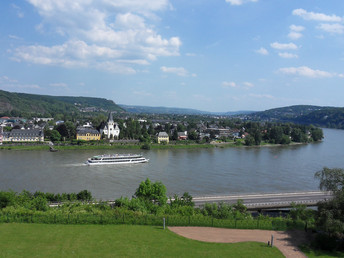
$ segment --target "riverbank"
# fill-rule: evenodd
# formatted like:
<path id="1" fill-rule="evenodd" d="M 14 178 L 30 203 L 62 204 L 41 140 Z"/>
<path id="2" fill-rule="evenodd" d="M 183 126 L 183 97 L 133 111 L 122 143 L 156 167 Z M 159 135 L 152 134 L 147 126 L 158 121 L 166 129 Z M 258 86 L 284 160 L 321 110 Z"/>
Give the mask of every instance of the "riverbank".
<path id="1" fill-rule="evenodd" d="M 53 148 L 58 151 L 69 150 L 100 150 L 123 149 L 145 149 L 144 144 L 134 143 L 135 144 L 130 143 L 126 144 L 127 143 L 123 143 L 117 144 L 118 143 L 106 144 L 90 144 L 74 145 L 66 143 L 62 143 L 64 144 L 54 145 Z M 210 148 L 218 147 L 211 144 L 181 144 L 150 144 L 148 149 L 189 149 Z M 24 150 L 22 151 L 31 150 L 45 150 L 49 151 L 51 147 L 47 144 L 39 144 L 35 145 L 31 144 L 5 144 L 0 146 L 0 150 Z"/>
<path id="2" fill-rule="evenodd" d="M 151 144 L 147 146 L 141 143 L 107 143 L 101 144 L 97 143 L 83 144 L 78 145 L 67 143 L 60 143 L 53 146 L 56 151 L 71 150 L 100 150 L 133 149 L 199 149 L 218 148 L 239 147 L 250 147 L 252 148 L 284 146 L 297 145 L 308 144 L 306 143 L 302 143 L 292 142 L 286 145 L 278 144 L 274 144 L 262 142 L 261 145 L 246 146 L 241 142 L 237 142 L 233 141 L 229 142 L 214 142 L 208 143 L 183 143 L 157 144 Z M 23 151 L 38 150 L 50 150 L 50 145 L 47 143 L 41 143 L 37 144 L 29 143 L 20 143 L 18 144 L 6 144 L 0 145 L 0 150 L 19 150 Z"/>

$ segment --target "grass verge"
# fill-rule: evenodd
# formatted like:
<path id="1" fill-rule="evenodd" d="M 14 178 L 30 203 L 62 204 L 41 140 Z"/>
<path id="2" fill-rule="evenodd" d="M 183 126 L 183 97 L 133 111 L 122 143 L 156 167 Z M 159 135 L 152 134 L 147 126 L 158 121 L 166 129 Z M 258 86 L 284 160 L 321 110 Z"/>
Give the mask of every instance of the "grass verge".
<path id="1" fill-rule="evenodd" d="M 7 224 L 0 224 L 0 257 L 109 257 L 283 257 L 282 253 L 276 248 L 269 248 L 265 243 L 249 242 L 232 244 L 208 243 L 196 241 L 184 238 L 175 234 L 168 230 L 164 230 L 160 227 L 121 225 L 57 225 L 35 224 L 22 224 L 11 223 Z"/>

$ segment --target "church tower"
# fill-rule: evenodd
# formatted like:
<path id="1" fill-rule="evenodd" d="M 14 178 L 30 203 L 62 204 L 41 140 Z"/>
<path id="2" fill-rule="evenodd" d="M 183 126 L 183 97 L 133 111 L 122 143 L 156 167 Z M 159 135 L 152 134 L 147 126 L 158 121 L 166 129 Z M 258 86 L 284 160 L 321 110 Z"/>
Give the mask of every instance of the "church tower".
<path id="1" fill-rule="evenodd" d="M 112 138 L 113 139 L 118 139 L 120 132 L 120 130 L 118 124 L 114 122 L 112 113 L 110 111 L 107 122 L 105 124 L 100 130 L 101 135 L 103 135 L 108 139 Z"/>
<path id="2" fill-rule="evenodd" d="M 111 138 L 115 137 L 115 131 L 114 124 L 115 124 L 113 119 L 112 112 L 110 112 L 109 115 L 107 124 L 108 134 L 107 133 L 108 138 Z"/>

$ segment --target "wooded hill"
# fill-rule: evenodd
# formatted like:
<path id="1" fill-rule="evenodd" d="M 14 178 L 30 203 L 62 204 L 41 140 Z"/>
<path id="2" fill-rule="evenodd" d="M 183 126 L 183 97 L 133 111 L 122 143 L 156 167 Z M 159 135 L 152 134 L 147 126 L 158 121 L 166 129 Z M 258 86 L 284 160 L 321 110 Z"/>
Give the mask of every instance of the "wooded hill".
<path id="1" fill-rule="evenodd" d="M 287 107 L 272 109 L 268 110 L 251 114 L 246 117 L 250 120 L 268 121 L 285 122 L 291 122 L 301 124 L 312 124 L 316 126 L 322 127 L 344 129 L 344 108 L 336 107 L 326 107 L 306 105 L 296 105 Z"/>
<path id="2" fill-rule="evenodd" d="M 23 116 L 21 117 L 36 116 L 53 117 L 57 114 L 75 114 L 83 112 L 101 111 L 106 112 L 112 111 L 123 112 L 124 110 L 113 102 L 113 101 L 101 98 L 81 97 L 55 96 L 42 95 L 19 93 L 13 93 L 1 90 L 0 91 L 0 116 Z"/>

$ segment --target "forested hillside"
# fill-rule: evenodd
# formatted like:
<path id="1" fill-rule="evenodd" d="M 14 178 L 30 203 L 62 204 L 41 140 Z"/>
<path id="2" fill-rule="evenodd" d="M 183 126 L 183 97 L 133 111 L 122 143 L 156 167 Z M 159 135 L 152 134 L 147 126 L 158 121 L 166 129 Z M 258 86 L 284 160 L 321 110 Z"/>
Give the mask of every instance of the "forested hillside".
<path id="1" fill-rule="evenodd" d="M 124 110 L 110 100 L 100 98 L 80 97 L 75 97 L 53 96 L 18 93 L 13 93 L 0 90 L 0 115 L 17 116 L 27 117 L 32 116 L 39 116 L 52 117 L 58 114 L 76 114 L 82 112 L 88 112 L 101 111 L 106 112 L 113 111 L 122 112 Z"/>
<path id="2" fill-rule="evenodd" d="M 286 107 L 267 110 L 262 112 L 257 112 L 249 115 L 246 117 L 250 120 L 261 121 L 289 122 L 301 124 L 312 124 L 316 126 L 332 128 L 344 129 L 344 108 L 336 107 L 326 107 L 306 105 L 299 105 L 293 106 Z"/>

